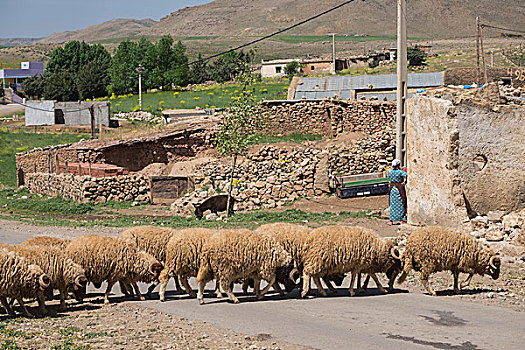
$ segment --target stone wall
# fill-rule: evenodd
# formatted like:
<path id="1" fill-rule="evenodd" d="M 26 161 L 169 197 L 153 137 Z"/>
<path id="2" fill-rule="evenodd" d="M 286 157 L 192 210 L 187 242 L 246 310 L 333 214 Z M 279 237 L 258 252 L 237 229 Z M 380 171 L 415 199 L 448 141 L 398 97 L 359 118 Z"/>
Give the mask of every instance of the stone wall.
<path id="1" fill-rule="evenodd" d="M 407 125 L 408 139 L 408 220 L 414 224 L 439 224 L 463 230 L 468 224 L 468 218 L 498 210 L 504 213 L 522 209 L 525 205 L 525 170 L 524 153 L 525 125 L 522 120 L 525 113 L 525 106 L 478 103 L 469 98 L 457 98 L 453 101 L 442 99 L 423 97 L 417 97 L 409 100 Z"/>
<path id="2" fill-rule="evenodd" d="M 364 172 L 372 172 L 381 171 L 387 163 L 392 161 L 394 154 L 394 137 L 391 130 L 377 133 L 357 142 L 352 146 L 333 145 L 329 147 L 313 144 L 308 146 L 298 145 L 293 147 L 263 146 L 258 150 L 239 160 L 235 175 L 233 195 L 237 202 L 235 210 L 249 210 L 280 207 L 302 197 L 313 197 L 329 193 L 334 175 L 342 173 L 347 174 L 360 174 Z M 219 158 L 201 165 L 195 175 L 195 191 L 187 194 L 173 203 L 172 208 L 175 214 L 191 216 L 193 212 L 195 204 L 202 203 L 206 198 L 221 193 L 227 193 L 231 168 L 231 158 Z"/>
<path id="3" fill-rule="evenodd" d="M 134 201 L 142 203 L 149 203 L 151 198 L 150 191 L 150 184 L 147 177 L 140 175 L 129 175 L 101 178 L 92 178 L 88 176 L 81 176 L 69 174 L 29 173 L 26 177 L 26 187 L 33 193 L 41 193 L 53 196 L 59 196 L 79 202 L 87 202 L 102 203 L 108 201 Z"/>
<path id="4" fill-rule="evenodd" d="M 321 134 L 327 136 L 331 136 L 347 132 L 363 132 L 368 134 L 383 130 L 387 127 L 392 127 L 395 121 L 396 107 L 395 102 L 358 101 L 300 100 L 298 101 L 269 101 L 262 105 L 263 111 L 269 115 L 265 127 L 266 132 L 270 134 L 277 134 L 288 135 L 296 132 L 301 133 Z"/>

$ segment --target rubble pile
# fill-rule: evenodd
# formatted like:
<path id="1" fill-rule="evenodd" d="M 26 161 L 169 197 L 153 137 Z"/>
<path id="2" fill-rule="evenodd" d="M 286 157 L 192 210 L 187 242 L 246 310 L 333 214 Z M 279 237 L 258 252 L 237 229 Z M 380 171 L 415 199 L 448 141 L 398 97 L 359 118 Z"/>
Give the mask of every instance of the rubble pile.
<path id="1" fill-rule="evenodd" d="M 525 245 L 525 209 L 520 210 L 522 211 L 513 212 L 506 214 L 502 211 L 489 211 L 487 215 L 477 216 L 471 219 L 470 222 L 472 229 L 471 235 L 483 241 L 492 242 L 509 241 L 522 240 Z"/>
<path id="2" fill-rule="evenodd" d="M 163 120 L 162 116 L 157 116 L 151 113 L 142 111 L 137 111 L 133 112 L 123 113 L 123 112 L 115 114 L 114 117 L 120 119 L 134 120 L 152 122 L 162 122 Z"/>

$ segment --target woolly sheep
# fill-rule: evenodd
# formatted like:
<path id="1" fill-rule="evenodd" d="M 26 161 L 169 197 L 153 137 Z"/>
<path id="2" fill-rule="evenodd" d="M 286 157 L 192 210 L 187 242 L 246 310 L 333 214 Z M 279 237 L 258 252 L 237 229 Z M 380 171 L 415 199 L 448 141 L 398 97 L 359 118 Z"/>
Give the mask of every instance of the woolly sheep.
<path id="1" fill-rule="evenodd" d="M 10 250 L 27 259 L 29 263 L 37 265 L 43 270 L 50 279 L 52 289 L 58 289 L 60 293 L 60 308 L 65 310 L 66 306 L 65 300 L 69 291 L 72 291 L 78 301 L 82 301 L 87 281 L 84 271 L 81 266 L 75 263 L 63 253 L 61 249 L 50 246 L 20 245 L 18 246 L 13 246 Z"/>
<path id="2" fill-rule="evenodd" d="M 60 248 L 64 248 L 72 241 L 69 239 L 63 239 L 54 237 L 44 236 L 37 236 L 20 243 L 20 245 L 26 245 L 47 246 L 51 246 Z"/>
<path id="3" fill-rule="evenodd" d="M 107 281 L 107 288 L 104 297 L 104 303 L 109 305 L 109 294 L 114 284 L 119 281 L 132 285 L 137 295 L 141 300 L 145 300 L 137 286 L 137 282 L 151 283 L 158 275 L 162 269 L 162 265 L 151 255 L 145 252 L 138 250 L 135 245 L 118 238 L 110 237 L 99 235 L 87 235 L 74 240 L 66 247 L 66 254 L 74 261 L 79 264 L 84 268 L 87 279 L 99 288 L 103 281 Z"/>
<path id="4" fill-rule="evenodd" d="M 253 278 L 255 282 L 255 293 L 258 299 L 267 292 L 276 279 L 276 271 L 279 267 L 291 262 L 291 257 L 277 241 L 266 235 L 261 235 L 248 230 L 225 230 L 218 231 L 206 240 L 203 247 L 199 270 L 197 275 L 198 293 L 197 298 L 200 304 L 204 304 L 203 295 L 205 284 L 215 277 L 226 293 L 231 301 L 235 303 L 239 302 L 232 292 L 230 285 L 239 278 Z M 265 279 L 269 283 L 262 291 L 258 290 L 260 279 Z"/>
<path id="5" fill-rule="evenodd" d="M 138 249 L 147 252 L 157 259 L 160 263 L 164 264 L 166 259 L 166 247 L 172 235 L 178 231 L 170 228 L 166 228 L 151 226 L 139 226 L 137 227 L 133 227 L 126 230 L 120 234 L 119 238 L 136 245 Z M 158 281 L 154 281 L 152 285 L 148 289 L 147 294 L 150 298 L 153 291 L 158 284 Z M 128 288 L 121 283 L 121 288 L 125 294 L 133 294 L 132 288 Z M 174 276 L 176 287 L 179 292 L 184 293 L 178 282 L 177 276 Z"/>
<path id="6" fill-rule="evenodd" d="M 47 311 L 45 307 L 43 291 L 50 286 L 50 279 L 42 270 L 39 266 L 30 264 L 25 258 L 19 256 L 14 252 L 9 251 L 5 249 L 0 249 L 0 302 L 9 315 L 14 315 L 15 313 L 7 301 L 7 298 L 13 298 L 17 300 L 21 307 L 24 315 L 31 318 L 32 316 L 24 305 L 23 298 L 37 298 L 41 314 L 46 314 Z"/>
<path id="7" fill-rule="evenodd" d="M 195 297 L 196 295 L 189 285 L 187 279 L 191 277 L 196 277 L 199 269 L 203 246 L 206 240 L 216 232 L 215 230 L 200 228 L 190 228 L 175 232 L 171 237 L 166 248 L 166 257 L 165 266 L 159 277 L 161 284 L 159 293 L 161 301 L 165 301 L 165 295 L 166 287 L 170 277 L 179 278 L 181 283 L 186 291 L 190 296 Z"/>
<path id="8" fill-rule="evenodd" d="M 407 239 L 405 252 L 403 254 L 403 271 L 397 283 L 403 283 L 412 268 L 420 272 L 420 278 L 424 288 L 432 295 L 436 297 L 436 293 L 429 284 L 429 277 L 432 273 L 448 270 L 452 272 L 454 280 L 453 290 L 457 293 L 461 290 L 458 287 L 459 272 L 470 274 L 467 280 L 461 283 L 459 287 L 464 288 L 468 286 L 474 274 L 484 275 L 489 274 L 494 280 L 499 277 L 501 261 L 499 257 L 492 251 L 483 247 L 474 237 L 442 227 L 433 226 L 416 229 Z"/>
<path id="9" fill-rule="evenodd" d="M 353 288 L 357 273 L 366 273 L 370 275 L 382 292 L 387 292 L 381 285 L 375 274 L 379 272 L 386 272 L 391 276 L 395 276 L 394 272 L 400 270 L 400 260 L 399 255 L 392 242 L 386 242 L 379 238 L 375 232 L 361 227 L 331 226 L 326 226 L 313 230 L 308 236 L 307 243 L 308 247 L 304 261 L 303 276 L 303 288 L 301 296 L 305 298 L 310 288 L 310 277 L 312 277 L 321 295 L 327 296 L 319 280 L 320 276 L 329 274 L 352 273 L 349 291 L 351 295 L 355 295 Z M 388 284 L 393 285 L 393 278 Z"/>

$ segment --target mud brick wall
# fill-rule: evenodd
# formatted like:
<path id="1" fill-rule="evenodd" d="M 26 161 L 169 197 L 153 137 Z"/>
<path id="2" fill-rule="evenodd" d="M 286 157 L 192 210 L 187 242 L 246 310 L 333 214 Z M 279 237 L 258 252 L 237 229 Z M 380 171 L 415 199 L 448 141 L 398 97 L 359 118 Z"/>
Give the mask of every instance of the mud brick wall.
<path id="1" fill-rule="evenodd" d="M 149 179 L 141 175 L 129 175 L 101 178 L 92 178 L 88 176 L 82 176 L 70 174 L 38 173 L 31 173 L 26 175 L 26 186 L 30 192 L 46 194 L 52 196 L 59 196 L 79 202 L 86 202 L 103 203 L 107 201 L 136 201 L 142 203 L 149 203 L 151 199 Z"/>
<path id="2" fill-rule="evenodd" d="M 331 101 L 327 100 L 301 101 L 272 101 L 263 103 L 261 108 L 267 116 L 267 122 L 264 133 L 288 135 L 296 132 L 301 133 L 321 134 L 327 136 L 331 136 L 346 132 L 362 132 L 370 134 L 393 126 L 395 121 L 396 107 L 394 103 L 390 102 L 362 101 Z"/>

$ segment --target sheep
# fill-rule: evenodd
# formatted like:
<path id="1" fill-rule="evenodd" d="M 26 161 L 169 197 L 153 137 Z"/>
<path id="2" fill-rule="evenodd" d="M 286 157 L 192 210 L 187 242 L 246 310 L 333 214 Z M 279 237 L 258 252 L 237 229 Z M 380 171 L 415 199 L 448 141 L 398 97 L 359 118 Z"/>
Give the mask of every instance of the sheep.
<path id="1" fill-rule="evenodd" d="M 357 273 L 366 273 L 370 275 L 382 292 L 387 293 L 381 285 L 375 274 L 379 272 L 385 272 L 389 275 L 395 277 L 401 268 L 401 260 L 393 242 L 386 242 L 379 238 L 375 232 L 361 227 L 325 226 L 314 230 L 309 234 L 306 243 L 308 247 L 304 258 L 303 277 L 303 289 L 300 296 L 305 297 L 310 290 L 310 277 L 312 277 L 321 295 L 327 296 L 318 277 L 326 275 L 352 272 L 349 290 L 351 296 L 355 295 L 353 288 Z M 389 286 L 393 286 L 393 278 L 389 282 Z"/>
<path id="2" fill-rule="evenodd" d="M 84 268 L 88 281 L 92 282 L 99 289 L 102 282 L 107 280 L 107 288 L 104 297 L 104 304 L 109 304 L 109 294 L 114 284 L 119 281 L 132 285 L 136 293 L 140 300 L 145 300 L 140 291 L 136 283 L 141 282 L 150 283 L 157 278 L 163 266 L 151 255 L 145 252 L 138 250 L 135 245 L 118 238 L 110 237 L 99 235 L 88 235 L 73 240 L 66 248 L 66 254 L 75 262 L 79 264 Z"/>
<path id="3" fill-rule="evenodd" d="M 483 247 L 474 237 L 454 231 L 444 227 L 432 226 L 417 229 L 407 238 L 405 251 L 403 255 L 403 271 L 398 281 L 399 284 L 403 283 L 412 268 L 420 273 L 420 278 L 424 287 L 432 296 L 436 296 L 436 292 L 431 287 L 429 283 L 429 277 L 432 273 L 448 270 L 452 272 L 454 281 L 453 288 L 455 293 L 459 293 L 458 281 L 460 272 L 469 274 L 468 279 L 460 284 L 461 290 L 469 285 L 474 274 L 484 275 L 489 274 L 494 280 L 499 277 L 501 262 L 500 258 L 492 251 Z"/>
<path id="4" fill-rule="evenodd" d="M 171 236 L 166 248 L 166 255 L 165 266 L 159 277 L 161 285 L 159 295 L 161 301 L 165 301 L 165 290 L 170 277 L 179 277 L 182 285 L 186 291 L 190 296 L 195 297 L 196 295 L 189 285 L 187 279 L 191 277 L 196 277 L 199 269 L 203 246 L 205 241 L 216 232 L 215 230 L 200 228 L 192 228 L 183 230 L 176 232 Z"/>
<path id="5" fill-rule="evenodd" d="M 47 313 L 45 306 L 43 292 L 50 284 L 50 279 L 42 270 L 39 266 L 29 263 L 27 259 L 19 256 L 14 252 L 4 249 L 0 249 L 0 303 L 9 315 L 16 315 L 7 301 L 7 297 L 16 299 L 20 305 L 23 313 L 27 317 L 34 317 L 27 309 L 23 301 L 24 298 L 37 298 L 40 311 L 43 315 Z"/>
<path id="6" fill-rule="evenodd" d="M 166 259 L 166 247 L 172 235 L 178 231 L 170 228 L 166 228 L 151 226 L 139 226 L 127 229 L 118 236 L 120 238 L 136 245 L 138 249 L 147 252 L 156 258 L 160 263 L 164 264 Z M 121 288 L 124 294 L 133 296 L 133 290 L 120 282 Z M 159 282 L 157 280 L 148 288 L 147 295 L 151 299 L 151 294 Z M 185 293 L 180 286 L 176 274 L 174 277 L 177 290 L 182 293 Z"/>
<path id="7" fill-rule="evenodd" d="M 219 212 L 226 211 L 227 209 L 227 205 L 228 195 L 217 195 L 211 197 L 207 199 L 201 204 L 195 207 L 195 215 L 198 220 L 202 219 L 203 214 L 207 209 L 216 214 Z M 233 208 L 236 201 L 233 197 L 229 197 L 231 198 L 230 202 L 230 206 L 228 215 L 231 216 L 234 212 Z"/>
<path id="8" fill-rule="evenodd" d="M 81 266 L 75 263 L 63 253 L 61 249 L 50 246 L 21 245 L 17 246 L 13 246 L 10 250 L 25 258 L 31 263 L 40 266 L 50 279 L 51 283 L 51 290 L 58 289 L 60 293 L 60 309 L 66 309 L 66 305 L 65 301 L 69 291 L 72 291 L 77 301 L 81 302 L 85 293 L 85 289 L 87 284 L 87 279 Z"/>
<path id="9" fill-rule="evenodd" d="M 51 246 L 60 248 L 64 248 L 72 241 L 69 239 L 62 239 L 53 237 L 45 236 L 37 236 L 20 243 L 20 245 L 26 245 L 47 246 Z"/>
<path id="10" fill-rule="evenodd" d="M 275 274 L 278 268 L 291 262 L 291 257 L 277 241 L 266 235 L 261 235 L 248 230 L 223 230 L 215 233 L 204 242 L 197 278 L 198 290 L 197 298 L 200 304 L 204 304 L 203 295 L 205 284 L 215 277 L 232 302 L 240 303 L 231 290 L 231 283 L 240 278 L 254 278 L 255 294 L 259 300 L 274 283 L 276 278 Z M 258 287 L 261 278 L 269 283 L 261 292 Z"/>

